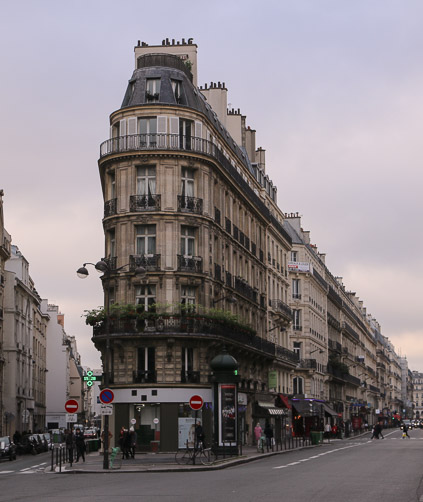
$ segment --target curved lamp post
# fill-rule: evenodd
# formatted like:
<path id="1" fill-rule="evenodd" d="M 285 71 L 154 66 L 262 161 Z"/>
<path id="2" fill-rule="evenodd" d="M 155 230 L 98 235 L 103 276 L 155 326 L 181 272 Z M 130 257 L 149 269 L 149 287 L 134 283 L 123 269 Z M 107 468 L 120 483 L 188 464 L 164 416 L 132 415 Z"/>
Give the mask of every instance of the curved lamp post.
<path id="1" fill-rule="evenodd" d="M 232 295 L 227 295 L 220 298 L 213 300 L 213 306 L 217 303 L 226 299 L 230 304 L 235 304 L 237 303 L 237 299 Z"/>
<path id="2" fill-rule="evenodd" d="M 77 271 L 77 276 L 82 279 L 87 278 L 89 274 L 88 270 L 85 266 L 90 265 L 94 266 L 97 271 L 104 274 L 107 279 L 107 286 L 108 288 L 111 272 L 118 272 L 129 265 L 128 263 L 112 270 L 106 260 L 102 259 L 96 263 L 86 262 Z M 104 377 L 104 385 L 107 389 L 109 385 L 109 368 L 110 346 L 109 315 L 109 300 L 108 295 L 105 302 L 106 332 L 106 351 L 103 363 Z M 109 415 L 104 415 L 104 448 L 103 469 L 109 469 Z M 146 272 L 145 268 L 141 266 L 135 267 L 135 274 L 145 276 Z"/>

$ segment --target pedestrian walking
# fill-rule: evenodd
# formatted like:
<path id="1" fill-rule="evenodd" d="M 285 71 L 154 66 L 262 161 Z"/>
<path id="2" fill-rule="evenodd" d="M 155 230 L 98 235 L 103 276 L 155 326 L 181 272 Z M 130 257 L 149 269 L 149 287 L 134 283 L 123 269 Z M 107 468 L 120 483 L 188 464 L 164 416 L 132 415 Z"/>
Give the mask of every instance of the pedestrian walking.
<path id="1" fill-rule="evenodd" d="M 266 438 L 266 444 L 267 452 L 269 452 L 270 448 L 273 452 L 272 438 L 273 440 L 273 430 L 269 422 L 267 422 L 265 426 L 264 433 L 264 434 Z"/>
<path id="2" fill-rule="evenodd" d="M 135 458 L 135 453 L 137 441 L 137 434 L 132 425 L 130 428 L 129 436 L 130 434 L 130 453 L 132 458 Z"/>
<path id="3" fill-rule="evenodd" d="M 403 432 L 402 438 L 403 436 L 403 438 L 407 437 L 410 438 L 410 436 L 408 434 L 408 425 L 404 423 L 403 423 L 401 427 L 401 428 Z"/>
<path id="4" fill-rule="evenodd" d="M 325 435 L 328 440 L 330 439 L 331 433 L 331 425 L 329 421 L 325 426 Z"/>
<path id="5" fill-rule="evenodd" d="M 69 463 L 72 465 L 74 456 L 75 438 L 75 436 L 72 430 L 67 429 L 65 432 L 65 439 L 66 451 L 67 449 Z"/>
<path id="6" fill-rule="evenodd" d="M 384 438 L 384 437 L 382 433 L 382 427 L 380 423 L 379 422 L 374 425 L 373 432 L 371 439 L 375 439 L 373 438 L 379 439 L 379 437 L 380 435 L 383 440 Z"/>
<path id="7" fill-rule="evenodd" d="M 76 455 L 76 463 L 79 462 L 79 458 L 82 457 L 83 462 L 85 462 L 85 455 L 86 447 L 85 440 L 83 434 L 79 428 L 76 431 L 75 437 Z"/>

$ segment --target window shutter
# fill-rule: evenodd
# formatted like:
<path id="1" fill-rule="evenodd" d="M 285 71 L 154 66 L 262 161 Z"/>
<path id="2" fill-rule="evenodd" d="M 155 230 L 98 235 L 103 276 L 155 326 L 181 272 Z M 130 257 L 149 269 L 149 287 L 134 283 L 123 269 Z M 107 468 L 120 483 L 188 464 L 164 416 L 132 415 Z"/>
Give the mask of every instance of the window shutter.
<path id="1" fill-rule="evenodd" d="M 177 117 L 170 117 L 170 139 L 171 145 L 174 149 L 179 147 L 179 118 Z"/>
<path id="2" fill-rule="evenodd" d="M 136 127 L 137 129 L 137 120 L 135 117 L 131 117 L 129 118 L 128 119 L 128 135 L 135 135 L 137 132 Z"/>
<path id="3" fill-rule="evenodd" d="M 119 125 L 119 149 L 122 151 L 126 150 L 126 119 L 122 119 L 124 120 L 120 120 Z"/>
<path id="4" fill-rule="evenodd" d="M 202 151 L 202 123 L 197 121 L 195 123 L 195 150 L 198 151 Z"/>
<path id="5" fill-rule="evenodd" d="M 167 131 L 167 116 L 158 116 L 157 119 L 157 124 L 158 146 L 161 147 L 166 147 L 167 145 L 166 137 Z"/>

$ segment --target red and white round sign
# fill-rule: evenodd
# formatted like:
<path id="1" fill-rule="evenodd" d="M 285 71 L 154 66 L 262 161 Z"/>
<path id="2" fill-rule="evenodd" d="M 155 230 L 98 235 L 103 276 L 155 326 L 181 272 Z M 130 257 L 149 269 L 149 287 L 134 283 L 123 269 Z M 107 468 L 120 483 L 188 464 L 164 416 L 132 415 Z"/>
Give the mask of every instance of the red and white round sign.
<path id="1" fill-rule="evenodd" d="M 202 397 L 198 395 L 195 395 L 191 397 L 189 403 L 190 407 L 194 410 L 199 410 L 201 409 L 203 405 L 203 401 Z"/>
<path id="2" fill-rule="evenodd" d="M 79 406 L 77 401 L 73 399 L 69 399 L 71 400 L 66 401 L 65 405 L 65 409 L 67 413 L 76 413 L 78 410 Z"/>

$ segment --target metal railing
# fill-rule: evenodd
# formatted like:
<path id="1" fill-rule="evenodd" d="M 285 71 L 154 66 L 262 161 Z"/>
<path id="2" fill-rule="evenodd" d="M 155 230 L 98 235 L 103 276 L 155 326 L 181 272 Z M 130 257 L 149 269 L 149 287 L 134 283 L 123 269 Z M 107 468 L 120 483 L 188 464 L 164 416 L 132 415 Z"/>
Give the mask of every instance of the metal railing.
<path id="1" fill-rule="evenodd" d="M 129 206 L 130 208 L 130 212 L 155 211 L 160 211 L 161 207 L 161 194 L 151 194 L 149 195 L 134 195 L 130 196 L 130 202 Z"/>

